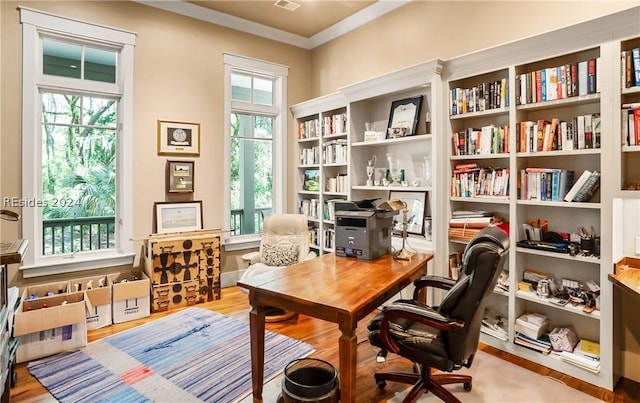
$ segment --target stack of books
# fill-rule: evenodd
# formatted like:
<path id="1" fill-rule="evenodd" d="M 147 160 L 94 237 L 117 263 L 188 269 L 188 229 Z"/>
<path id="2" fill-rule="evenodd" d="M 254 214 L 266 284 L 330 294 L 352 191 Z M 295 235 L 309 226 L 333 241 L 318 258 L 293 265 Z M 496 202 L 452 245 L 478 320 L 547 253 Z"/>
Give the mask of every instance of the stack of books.
<path id="1" fill-rule="evenodd" d="M 452 212 L 452 217 L 449 222 L 449 227 L 448 234 L 450 238 L 466 241 L 470 240 L 482 229 L 491 225 L 496 225 L 502 222 L 502 218 L 494 215 L 494 213 L 486 211 L 459 211 L 461 210 Z"/>
<path id="2" fill-rule="evenodd" d="M 508 341 L 508 334 L 506 328 L 506 324 L 503 317 L 496 312 L 490 309 L 485 309 L 483 320 L 481 326 L 481 332 L 497 338 L 504 341 Z"/>
<path id="3" fill-rule="evenodd" d="M 545 333 L 538 338 L 533 338 L 526 335 L 522 333 L 516 332 L 516 336 L 514 342 L 517 344 L 539 352 L 545 354 L 549 354 L 552 350 L 552 346 L 549 337 L 549 333 Z"/>
<path id="4" fill-rule="evenodd" d="M 600 373 L 600 348 L 599 343 L 584 339 L 581 339 L 572 352 L 566 351 L 558 352 L 554 352 L 554 354 L 558 355 L 563 361 L 595 373 Z"/>

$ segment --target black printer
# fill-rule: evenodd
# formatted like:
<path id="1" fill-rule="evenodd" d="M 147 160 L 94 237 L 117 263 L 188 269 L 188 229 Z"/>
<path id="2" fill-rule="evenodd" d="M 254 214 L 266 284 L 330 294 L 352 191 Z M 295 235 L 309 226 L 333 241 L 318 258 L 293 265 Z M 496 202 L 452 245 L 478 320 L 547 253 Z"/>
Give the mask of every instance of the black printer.
<path id="1" fill-rule="evenodd" d="M 371 260 L 391 252 L 391 242 L 393 219 L 397 212 L 378 209 L 373 204 L 374 199 L 366 199 L 361 201 L 336 201 L 335 206 L 335 255 L 340 256 L 349 256 L 367 260 Z"/>

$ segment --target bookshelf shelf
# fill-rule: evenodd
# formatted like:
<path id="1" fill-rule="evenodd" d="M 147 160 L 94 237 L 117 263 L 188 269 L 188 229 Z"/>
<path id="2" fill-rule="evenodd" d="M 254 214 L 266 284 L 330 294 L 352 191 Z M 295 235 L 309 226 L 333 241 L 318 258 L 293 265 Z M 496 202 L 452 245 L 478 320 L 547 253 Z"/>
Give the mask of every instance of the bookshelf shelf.
<path id="1" fill-rule="evenodd" d="M 602 152 L 600 148 L 594 148 L 590 149 L 568 150 L 540 151 L 542 152 L 519 152 L 515 154 L 519 158 L 547 157 L 564 157 L 568 156 L 589 155 L 598 155 Z"/>
<path id="2" fill-rule="evenodd" d="M 450 157 L 450 160 L 454 161 L 459 160 L 474 160 L 497 159 L 508 159 L 511 155 L 504 153 L 500 153 L 498 154 L 487 154 L 465 155 L 455 155 Z"/>
<path id="3" fill-rule="evenodd" d="M 450 120 L 468 119 L 472 119 L 482 117 L 490 117 L 502 115 L 508 115 L 509 111 L 510 110 L 506 107 L 499 108 L 482 111 L 473 112 L 453 115 L 449 115 Z"/>
<path id="4" fill-rule="evenodd" d="M 493 196 L 477 196 L 473 197 L 450 197 L 450 202 L 465 202 L 478 203 L 501 204 L 509 204 L 510 202 L 509 197 Z"/>
<path id="5" fill-rule="evenodd" d="M 533 103 L 532 104 L 518 105 L 516 110 L 522 111 L 554 109 L 565 107 L 574 107 L 579 105 L 596 103 L 600 103 L 600 93 L 590 94 L 586 95 L 541 102 Z"/>
<path id="6" fill-rule="evenodd" d="M 594 209 L 598 210 L 602 207 L 600 203 L 586 202 L 575 202 L 553 201 L 546 201 L 526 200 L 522 200 L 518 199 L 515 204 L 522 205 L 538 206 L 549 207 L 570 208 L 572 209 L 576 208 L 585 209 Z"/>
<path id="7" fill-rule="evenodd" d="M 379 140 L 371 141 L 365 141 L 355 142 L 350 145 L 353 147 L 363 147 L 384 146 L 388 146 L 396 144 L 404 144 L 408 143 L 421 142 L 427 140 L 432 140 L 432 134 L 418 134 L 416 135 L 408 136 L 390 139 Z"/>
<path id="8" fill-rule="evenodd" d="M 549 300 L 551 298 L 543 298 L 538 296 L 533 292 L 518 290 L 516 293 L 516 298 L 522 299 L 557 309 L 574 314 L 581 315 L 593 319 L 600 320 L 600 311 L 596 310 L 591 313 L 587 313 L 581 310 L 583 305 L 573 306 L 570 302 L 563 306 L 555 304 Z"/>
<path id="9" fill-rule="evenodd" d="M 601 264 L 601 260 L 595 257 L 583 256 L 572 256 L 567 253 L 563 253 L 547 252 L 534 249 L 525 248 L 517 247 L 516 250 L 519 253 L 534 255 L 551 257 L 555 259 L 561 259 L 581 262 L 588 263 L 597 264 L 597 265 Z"/>

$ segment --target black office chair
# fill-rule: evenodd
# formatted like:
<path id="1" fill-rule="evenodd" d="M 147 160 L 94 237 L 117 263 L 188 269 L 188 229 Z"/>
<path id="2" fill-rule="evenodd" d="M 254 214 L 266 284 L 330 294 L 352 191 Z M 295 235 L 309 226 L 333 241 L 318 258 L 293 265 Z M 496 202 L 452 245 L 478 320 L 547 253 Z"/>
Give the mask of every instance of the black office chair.
<path id="1" fill-rule="evenodd" d="M 463 254 L 461 272 L 457 281 L 442 277 L 426 275 L 414 282 L 416 286 L 412 300 L 401 299 L 386 306 L 368 325 L 370 344 L 412 360 L 419 369 L 418 373 L 374 373 L 378 387 L 384 388 L 387 381 L 407 383 L 414 385 L 403 402 L 415 402 L 421 394 L 430 391 L 445 402 L 460 402 L 455 396 L 441 385 L 461 382 L 467 392 L 472 388 L 472 376 L 455 374 L 431 374 L 432 368 L 448 372 L 471 366 L 478 344 L 485 305 L 495 286 L 509 250 L 509 239 L 506 233 L 496 227 L 488 227 L 479 232 L 467 245 Z M 435 287 L 448 290 L 438 307 L 431 307 L 417 300 L 418 294 L 425 287 Z"/>

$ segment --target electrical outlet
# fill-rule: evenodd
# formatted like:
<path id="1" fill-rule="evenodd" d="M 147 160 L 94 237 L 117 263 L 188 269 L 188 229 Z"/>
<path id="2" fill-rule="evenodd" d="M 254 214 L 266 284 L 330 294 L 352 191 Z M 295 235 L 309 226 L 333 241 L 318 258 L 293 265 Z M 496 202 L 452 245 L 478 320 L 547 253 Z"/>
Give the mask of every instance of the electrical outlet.
<path id="1" fill-rule="evenodd" d="M 635 253 L 638 255 L 640 255 L 640 236 L 636 236 L 635 239 Z"/>

